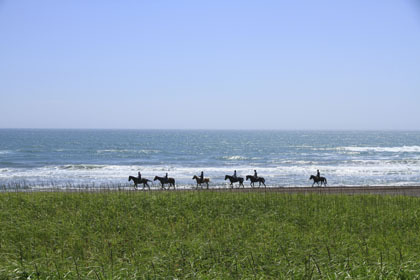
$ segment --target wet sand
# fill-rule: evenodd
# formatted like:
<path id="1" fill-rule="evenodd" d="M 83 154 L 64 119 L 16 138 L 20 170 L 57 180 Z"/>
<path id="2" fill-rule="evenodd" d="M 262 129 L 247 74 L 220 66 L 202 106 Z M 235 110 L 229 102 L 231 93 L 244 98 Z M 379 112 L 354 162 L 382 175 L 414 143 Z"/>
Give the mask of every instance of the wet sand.
<path id="1" fill-rule="evenodd" d="M 221 189 L 216 191 L 228 191 L 251 192 L 275 192 L 279 193 L 302 194 L 342 194 L 349 195 L 364 194 L 387 195 L 395 195 L 416 196 L 420 196 L 420 186 L 359 186 L 355 187 L 345 186 L 338 186 L 336 187 L 285 187 L 263 188 L 249 188 L 241 189 L 237 188 L 231 189 Z"/>
<path id="2" fill-rule="evenodd" d="M 208 189 L 204 188 L 182 189 L 176 189 L 175 192 L 225 192 L 276 193 L 301 194 L 331 194 L 358 195 L 363 194 L 386 195 L 399 195 L 420 197 L 420 185 L 418 186 L 345 186 L 323 187 L 274 187 L 260 188 L 256 187 L 252 188 L 248 186 L 244 188 L 239 188 L 236 186 L 233 188 L 226 187 L 218 188 L 211 187 Z M 148 189 L 143 190 L 140 186 L 137 190 L 132 187 L 111 187 L 107 188 L 49 188 L 13 189 L 3 190 L 3 192 L 116 192 L 120 191 L 127 192 L 148 192 Z M 160 188 L 152 187 L 150 191 L 153 192 L 174 192 L 172 188 L 169 190 L 164 190 Z"/>

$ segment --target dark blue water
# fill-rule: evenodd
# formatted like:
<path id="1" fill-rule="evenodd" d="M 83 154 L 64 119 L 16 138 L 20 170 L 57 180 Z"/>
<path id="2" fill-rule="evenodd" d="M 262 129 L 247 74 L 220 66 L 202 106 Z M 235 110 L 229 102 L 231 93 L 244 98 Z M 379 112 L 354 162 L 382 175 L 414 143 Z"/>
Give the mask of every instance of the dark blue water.
<path id="1" fill-rule="evenodd" d="M 264 177 L 270 186 L 306 186 L 310 184 L 308 177 L 319 169 L 322 175 L 326 176 L 330 185 L 420 185 L 420 132 L 404 132 L 378 131 L 372 132 L 348 131 L 194 131 L 172 130 L 42 130 L 0 129 L 0 185 L 24 184 L 33 187 L 53 185 L 58 187 L 70 184 L 96 185 L 103 184 L 127 184 L 127 177 L 141 171 L 144 177 L 152 178 L 156 175 L 163 176 L 166 172 L 177 180 L 179 186 L 188 187 L 193 183 L 192 176 L 204 170 L 205 176 L 211 177 L 213 186 L 224 187 L 224 174 L 232 174 L 236 168 L 238 175 L 253 174 L 253 170 L 257 168 L 259 175 Z"/>

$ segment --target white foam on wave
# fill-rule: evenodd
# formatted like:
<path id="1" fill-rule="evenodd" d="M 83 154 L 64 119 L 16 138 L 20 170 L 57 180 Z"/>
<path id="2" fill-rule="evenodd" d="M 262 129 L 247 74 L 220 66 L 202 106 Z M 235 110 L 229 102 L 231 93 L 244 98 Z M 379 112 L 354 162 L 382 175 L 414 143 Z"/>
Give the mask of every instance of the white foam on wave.
<path id="1" fill-rule="evenodd" d="M 245 178 L 246 175 L 253 175 L 254 168 L 258 170 L 258 175 L 264 177 L 269 185 L 281 185 L 285 186 L 300 185 L 307 185 L 309 176 L 316 173 L 317 168 L 321 171 L 321 175 L 326 176 L 331 184 L 351 185 L 384 184 L 407 184 L 407 182 L 420 182 L 420 166 L 419 162 L 403 164 L 380 161 L 374 161 L 367 164 L 363 162 L 352 162 L 336 165 L 322 165 L 304 164 L 290 165 L 254 166 L 246 165 L 213 167 L 162 165 L 139 166 L 135 165 L 91 165 L 87 164 L 73 165 L 48 166 L 28 169 L 16 168 L 6 168 L 0 169 L 0 184 L 15 182 L 26 182 L 30 184 L 50 184 L 61 186 L 68 184 L 128 184 L 128 176 L 137 176 L 137 172 L 141 171 L 143 177 L 152 180 L 156 176 L 165 176 L 165 173 L 176 179 L 177 185 L 193 186 L 194 182 L 191 178 L 203 171 L 205 177 L 210 177 L 212 186 L 226 185 L 227 181 L 224 180 L 225 175 L 232 175 L 235 168 L 238 176 Z"/>
<path id="2" fill-rule="evenodd" d="M 340 151 L 340 150 L 354 152 L 381 152 L 400 153 L 420 153 L 420 146 L 410 146 L 390 147 L 369 147 L 353 146 L 350 146 L 346 147 L 341 147 L 335 148 Z"/>
<path id="3" fill-rule="evenodd" d="M 108 167 L 106 166 L 108 165 L 103 165 L 85 164 L 76 164 L 72 165 L 66 165 L 53 167 L 58 169 L 73 170 L 85 170 L 100 169 Z"/>
<path id="4" fill-rule="evenodd" d="M 232 156 L 223 156 L 222 159 L 229 160 L 247 160 L 247 157 L 236 155 Z"/>
<path id="5" fill-rule="evenodd" d="M 12 153 L 12 151 L 8 150 L 0 150 L 0 155 L 3 155 Z"/>

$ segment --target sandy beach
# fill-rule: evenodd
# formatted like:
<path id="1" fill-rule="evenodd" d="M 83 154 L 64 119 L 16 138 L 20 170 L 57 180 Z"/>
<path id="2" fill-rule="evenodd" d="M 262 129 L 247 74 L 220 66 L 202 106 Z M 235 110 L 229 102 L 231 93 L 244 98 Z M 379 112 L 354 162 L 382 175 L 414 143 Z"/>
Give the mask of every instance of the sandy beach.
<path id="1" fill-rule="evenodd" d="M 251 187 L 240 188 L 236 187 L 232 188 L 215 188 L 210 187 L 209 189 L 203 188 L 195 188 L 189 189 L 181 188 L 166 190 L 160 188 L 152 187 L 151 190 L 139 188 L 135 189 L 131 187 L 126 187 L 88 188 L 51 188 L 13 189 L 3 190 L 3 192 L 71 192 L 90 192 L 88 193 L 97 192 L 168 192 L 233 192 L 266 193 L 275 193 L 298 194 L 305 194 L 344 195 L 399 195 L 420 197 L 420 186 L 335 186 L 333 187 L 273 187 L 249 188 Z"/>
<path id="2" fill-rule="evenodd" d="M 222 190 L 222 189 L 217 191 L 231 191 L 254 192 L 276 192 L 280 193 L 321 194 L 344 194 L 349 195 L 364 194 L 387 195 L 399 195 L 416 196 L 420 196 L 420 186 L 359 186 L 355 187 L 343 186 L 336 187 L 285 187 L 263 188 L 250 188 L 238 189 L 240 188 Z"/>

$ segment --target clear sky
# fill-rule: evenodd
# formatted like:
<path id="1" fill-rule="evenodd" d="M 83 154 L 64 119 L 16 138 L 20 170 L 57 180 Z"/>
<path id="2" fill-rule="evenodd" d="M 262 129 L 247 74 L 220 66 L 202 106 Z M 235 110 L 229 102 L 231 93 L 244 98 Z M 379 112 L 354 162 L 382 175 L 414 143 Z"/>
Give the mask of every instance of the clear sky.
<path id="1" fill-rule="evenodd" d="M 249 129 L 420 129 L 420 2 L 416 0 L 266 1 L 196 1 L 108 1 L 78 0 L 66 1 L 0 0 L 0 128 L 102 128 Z"/>

